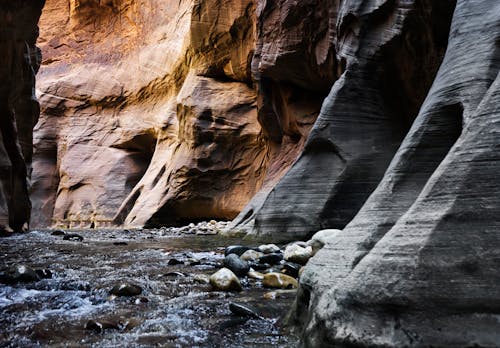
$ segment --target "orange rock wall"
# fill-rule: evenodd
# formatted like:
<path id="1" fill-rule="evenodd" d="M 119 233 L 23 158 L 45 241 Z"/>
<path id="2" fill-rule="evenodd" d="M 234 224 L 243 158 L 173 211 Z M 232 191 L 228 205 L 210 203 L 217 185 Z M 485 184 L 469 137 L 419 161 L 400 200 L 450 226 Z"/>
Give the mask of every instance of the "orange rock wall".
<path id="1" fill-rule="evenodd" d="M 276 26 L 276 34 L 259 27 L 263 3 L 249 0 L 223 2 L 212 0 L 161 1 L 157 0 L 48 0 L 42 15 L 40 45 L 43 55 L 42 67 L 38 76 L 38 93 L 42 107 L 41 118 L 35 129 L 34 177 L 32 191 L 34 226 L 94 227 L 121 224 L 135 227 L 182 223 L 188 220 L 234 218 L 262 186 L 270 188 L 285 173 L 298 154 L 317 115 L 331 78 L 323 79 L 316 66 L 331 59 L 322 37 L 323 51 L 309 47 L 321 63 L 297 60 L 308 43 L 298 42 L 294 46 L 281 42 L 276 52 L 262 49 L 263 40 L 272 40 L 284 29 Z M 310 66 L 308 77 L 303 80 L 290 76 L 281 81 L 271 72 Z M 268 61 L 260 70 L 258 56 L 264 51 L 284 60 Z M 319 76 L 325 85 L 310 83 Z"/>

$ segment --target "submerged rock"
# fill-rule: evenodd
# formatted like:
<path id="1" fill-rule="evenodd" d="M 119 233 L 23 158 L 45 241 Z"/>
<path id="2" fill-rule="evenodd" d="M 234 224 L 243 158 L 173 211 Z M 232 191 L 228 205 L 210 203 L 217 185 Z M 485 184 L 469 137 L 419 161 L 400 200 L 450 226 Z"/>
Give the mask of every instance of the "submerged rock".
<path id="1" fill-rule="evenodd" d="M 165 277 L 174 278 L 181 277 L 185 277 L 186 275 L 180 272 L 175 271 L 173 272 L 169 272 L 164 275 Z"/>
<path id="2" fill-rule="evenodd" d="M 272 300 L 289 296 L 295 296 L 296 292 L 297 294 L 297 289 L 288 289 L 284 290 L 278 290 L 267 292 L 263 294 L 263 298 L 270 300 Z"/>
<path id="3" fill-rule="evenodd" d="M 211 275 L 209 279 L 211 284 L 214 289 L 224 291 L 241 291 L 242 287 L 240 282 L 236 275 L 230 270 L 226 268 L 223 268 L 218 271 L 212 275 Z"/>
<path id="4" fill-rule="evenodd" d="M 36 269 L 35 271 L 38 276 L 42 279 L 51 279 L 53 274 L 52 273 L 50 270 L 46 269 Z"/>
<path id="5" fill-rule="evenodd" d="M 208 275 L 204 274 L 198 274 L 193 277 L 193 281 L 194 281 L 201 284 L 209 284 L 210 282 L 210 277 Z"/>
<path id="6" fill-rule="evenodd" d="M 175 258 L 171 258 L 168 262 L 168 265 L 179 265 L 184 264 L 184 261 L 179 260 Z"/>
<path id="7" fill-rule="evenodd" d="M 59 229 L 54 231 L 50 234 L 53 236 L 62 236 L 66 235 L 66 232 L 62 230 Z"/>
<path id="8" fill-rule="evenodd" d="M 120 324 L 116 322 L 108 321 L 103 321 L 89 320 L 85 325 L 85 329 L 99 333 L 104 332 L 102 331 L 110 329 L 115 330 L 121 330 L 122 328 Z"/>
<path id="9" fill-rule="evenodd" d="M 124 283 L 123 283 L 115 285 L 110 291 L 110 294 L 117 296 L 129 296 L 127 297 L 140 295 L 142 293 L 142 289 L 140 286 L 132 284 Z"/>
<path id="10" fill-rule="evenodd" d="M 84 240 L 83 236 L 76 234 L 65 234 L 63 238 L 63 240 L 75 241 L 79 241 L 80 242 Z"/>
<path id="11" fill-rule="evenodd" d="M 35 270 L 25 265 L 14 265 L 7 268 L 0 277 L 0 282 L 7 284 L 20 283 L 26 283 L 30 282 L 39 281 L 40 277 Z"/>
<path id="12" fill-rule="evenodd" d="M 308 260 L 312 257 L 312 247 L 310 246 L 303 247 L 297 244 L 293 244 L 286 247 L 284 255 L 285 260 L 290 262 L 297 263 L 302 265 L 306 264 Z"/>
<path id="13" fill-rule="evenodd" d="M 232 313 L 239 316 L 246 317 L 257 318 L 261 318 L 261 316 L 257 313 L 255 309 L 251 308 L 248 306 L 232 302 L 230 303 L 229 304 L 229 308 Z"/>
<path id="14" fill-rule="evenodd" d="M 224 266 L 230 270 L 238 276 L 242 276 L 246 275 L 250 268 L 249 264 L 245 261 L 241 259 L 235 254 L 229 254 L 224 260 Z"/>
<path id="15" fill-rule="evenodd" d="M 297 288 L 298 284 L 297 280 L 287 275 L 279 273 L 273 273 L 268 273 L 264 275 L 263 286 L 271 288 L 286 289 Z"/>

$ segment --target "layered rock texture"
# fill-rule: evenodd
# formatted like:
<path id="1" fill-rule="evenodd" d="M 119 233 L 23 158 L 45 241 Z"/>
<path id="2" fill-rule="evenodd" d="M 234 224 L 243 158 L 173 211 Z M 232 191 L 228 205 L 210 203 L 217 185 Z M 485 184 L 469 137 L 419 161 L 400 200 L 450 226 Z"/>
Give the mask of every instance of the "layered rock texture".
<path id="1" fill-rule="evenodd" d="M 293 317 L 303 331 L 303 346 L 429 347 L 498 346 L 500 228 L 500 187 L 497 183 L 500 118 L 500 4 L 493 0 L 253 0 L 231 1 L 199 0 L 48 0 L 42 17 L 40 45 L 44 54 L 39 86 L 42 114 L 35 131 L 33 219 L 38 225 L 60 225 L 76 227 L 172 225 L 206 218 L 233 219 L 230 230 L 250 237 L 276 241 L 306 238 L 322 228 L 335 228 L 322 250 L 309 261 L 302 276 Z M 26 193 L 30 157 L 29 136 L 38 108 L 31 93 L 37 55 L 34 46 L 35 31 L 21 40 L 1 39 L 13 59 L 1 73 L 18 87 L 2 90 L 2 161 L 7 171 L 2 171 L 0 225 L 22 227 L 29 211 Z"/>
<path id="2" fill-rule="evenodd" d="M 37 24 L 44 4 L 44 0 L 20 0 L 15 2 L 5 1 L 0 2 L 0 50 L 3 59 L 0 65 L 0 213 L 0 233 L 16 231 L 27 231 L 30 218 L 31 205 L 28 192 L 31 172 L 32 150 L 32 130 L 39 117 L 39 105 L 35 97 L 35 75 L 38 70 L 41 59 L 40 51 L 35 45 L 38 35 L 38 29 Z"/>
<path id="3" fill-rule="evenodd" d="M 500 340 L 498 327 L 500 279 L 497 270 L 499 266 L 500 188 L 496 177 L 500 164 L 497 148 L 499 144 L 500 100 L 500 3 L 484 0 L 473 1 L 457 0 L 449 34 L 448 47 L 441 66 L 413 124 L 391 162 L 380 183 L 350 223 L 340 232 L 333 233 L 325 247 L 311 260 L 303 275 L 296 313 L 304 328 L 304 346 L 436 347 L 498 347 Z M 419 1 L 393 3 L 389 18 L 397 18 L 404 31 L 408 22 L 415 23 L 415 15 L 419 16 Z M 380 2 L 359 1 L 359 7 L 343 4 L 341 13 L 359 18 L 355 23 L 369 23 L 368 17 L 358 15 L 355 8 L 377 8 Z M 423 8 L 426 14 L 438 9 L 442 12 L 440 24 L 453 10 L 453 4 L 430 2 Z M 375 36 L 370 42 L 376 46 L 382 36 Z M 396 34 L 398 26 L 392 26 L 388 34 Z M 336 98 L 333 92 L 330 97 L 333 103 Z M 334 108 L 333 114 L 342 112 Z M 342 87 L 335 85 L 333 91 Z"/>
<path id="4" fill-rule="evenodd" d="M 48 0 L 41 21 L 42 36 L 39 42 L 45 56 L 39 78 L 39 93 L 43 108 L 41 119 L 35 131 L 34 223 L 41 226 L 55 225 L 88 227 L 115 224 L 135 227 L 179 224 L 189 220 L 234 218 L 260 188 L 264 188 L 259 195 L 263 198 L 296 159 L 335 77 L 334 52 L 330 41 L 331 31 L 327 4 L 315 8 L 317 1 L 302 5 L 276 4 L 246 0 L 225 2 L 206 0 L 146 1 Z M 272 31 L 272 25 L 279 23 L 284 16 L 289 16 L 288 23 Z M 296 22 L 304 9 L 314 14 Z"/>

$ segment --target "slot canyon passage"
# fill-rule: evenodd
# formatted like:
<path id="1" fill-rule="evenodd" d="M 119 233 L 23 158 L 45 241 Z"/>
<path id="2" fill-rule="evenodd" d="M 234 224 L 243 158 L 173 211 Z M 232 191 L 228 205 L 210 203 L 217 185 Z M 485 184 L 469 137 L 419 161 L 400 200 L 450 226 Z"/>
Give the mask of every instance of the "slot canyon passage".
<path id="1" fill-rule="evenodd" d="M 0 233 L 0 347 L 81 346 L 112 347 L 500 347 L 500 4 L 491 0 L 0 0 Z"/>

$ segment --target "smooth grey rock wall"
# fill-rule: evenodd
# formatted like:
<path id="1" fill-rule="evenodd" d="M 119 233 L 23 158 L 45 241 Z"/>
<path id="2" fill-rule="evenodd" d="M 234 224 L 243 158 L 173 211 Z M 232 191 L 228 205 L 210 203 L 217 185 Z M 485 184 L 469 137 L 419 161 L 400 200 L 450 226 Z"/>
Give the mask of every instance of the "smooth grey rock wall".
<path id="1" fill-rule="evenodd" d="M 303 325 L 304 346 L 430 347 L 498 347 L 500 340 L 498 321 L 500 310 L 500 214 L 500 189 L 498 178 L 500 167 L 500 76 L 500 3 L 493 0 L 458 0 L 450 31 L 448 50 L 431 89 L 412 127 L 395 156 L 381 182 L 356 216 L 337 238 L 331 238 L 323 249 L 311 260 L 302 277 L 300 293 L 295 310 L 296 320 Z"/>
<path id="2" fill-rule="evenodd" d="M 450 21 L 454 5 L 454 1 L 341 1 L 331 5 L 338 8 L 330 12 L 338 30 L 330 38 L 336 48 L 338 79 L 323 104 L 320 115 L 310 134 L 304 150 L 292 168 L 269 193 L 260 204 L 254 204 L 252 216 L 245 209 L 246 218 L 237 219 L 234 228 L 246 230 L 249 236 L 278 241 L 304 238 L 323 228 L 343 228 L 355 215 L 380 181 L 391 160 L 413 121 L 430 87 L 445 51 Z"/>

